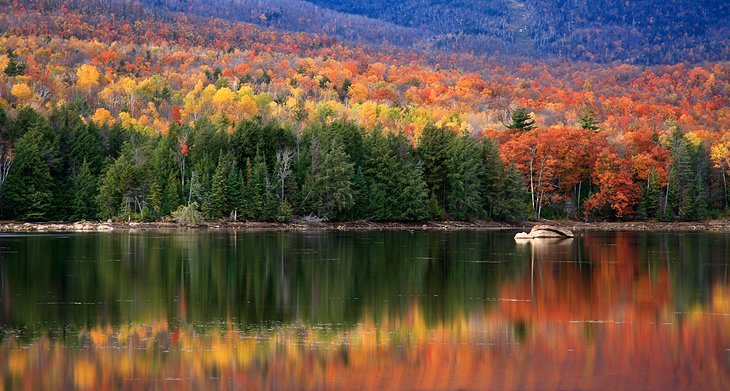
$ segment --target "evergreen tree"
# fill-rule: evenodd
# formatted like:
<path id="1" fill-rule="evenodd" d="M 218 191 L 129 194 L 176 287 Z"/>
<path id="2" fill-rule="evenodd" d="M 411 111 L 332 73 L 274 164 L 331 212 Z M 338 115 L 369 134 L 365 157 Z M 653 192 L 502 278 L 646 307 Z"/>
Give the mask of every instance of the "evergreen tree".
<path id="1" fill-rule="evenodd" d="M 482 174 L 482 197 L 483 207 L 488 219 L 503 221 L 514 221 L 523 219 L 528 209 L 528 196 L 522 177 L 517 170 L 512 167 L 506 167 L 500 156 L 499 149 L 496 144 L 486 137 L 481 143 L 481 154 L 484 168 Z"/>
<path id="2" fill-rule="evenodd" d="M 231 214 L 236 221 L 241 210 L 243 181 L 242 180 L 242 173 L 236 166 L 235 162 L 230 162 L 226 184 L 226 199 L 229 211 L 229 217 Z M 233 158 L 232 154 L 230 158 Z"/>
<path id="3" fill-rule="evenodd" d="M 392 135 L 384 136 L 379 132 L 372 132 L 366 140 L 367 152 L 365 175 L 369 192 L 368 218 L 375 220 L 421 220 L 429 217 L 429 203 L 428 188 L 421 171 L 412 159 L 410 143 L 401 135 Z"/>
<path id="4" fill-rule="evenodd" d="M 482 178 L 484 167 L 480 149 L 472 139 L 465 134 L 452 141 L 449 149 L 448 172 L 447 176 L 449 185 L 448 204 L 448 212 L 456 218 L 461 220 L 477 218 L 482 214 Z"/>
<path id="5" fill-rule="evenodd" d="M 272 217 L 270 213 L 272 209 L 276 207 L 275 196 L 270 192 L 269 184 L 268 169 L 264 158 L 261 154 L 257 153 L 254 159 L 252 169 L 251 182 L 249 185 L 251 193 L 249 201 L 252 207 L 252 219 L 261 220 L 267 220 Z M 273 203 L 271 198 L 274 198 Z"/>
<path id="6" fill-rule="evenodd" d="M 431 197 L 435 199 L 438 206 L 431 209 L 444 210 L 446 205 L 449 163 L 449 148 L 454 137 L 454 133 L 446 128 L 429 125 L 423 131 L 419 140 L 417 151 L 419 157 L 423 164 L 424 177 L 426 181 Z"/>
<path id="7" fill-rule="evenodd" d="M 229 162 L 226 156 L 220 156 L 212 181 L 211 196 L 210 218 L 223 218 L 227 216 L 229 209 L 228 197 L 227 196 L 228 184 L 227 182 L 229 169 Z"/>
<path id="8" fill-rule="evenodd" d="M 642 186 L 642 193 L 639 208 L 639 215 L 641 218 L 648 219 L 653 218 L 660 219 L 660 207 L 661 187 L 658 173 L 653 169 L 649 174 L 645 186 Z"/>
<path id="9" fill-rule="evenodd" d="M 9 201 L 12 218 L 24 220 L 45 220 L 52 214 L 53 190 L 53 179 L 40 147 L 45 144 L 44 135 L 39 126 L 34 126 L 19 139 L 15 146 L 13 167 L 3 187 L 4 197 Z"/>
<path id="10" fill-rule="evenodd" d="M 98 185 L 96 177 L 92 173 L 91 167 L 88 161 L 84 160 L 80 168 L 72 180 L 73 207 L 72 220 L 89 220 L 93 219 L 97 216 L 98 212 L 97 200 L 96 196 L 98 192 Z"/>
<path id="11" fill-rule="evenodd" d="M 4 138 L 4 141 L 9 142 L 14 142 L 20 139 L 34 124 L 41 123 L 47 121 L 41 115 L 29 106 L 25 106 L 18 110 L 17 115 L 11 126 L 10 126 Z"/>
<path id="12" fill-rule="evenodd" d="M 353 190 L 354 200 L 353 205 L 347 217 L 351 219 L 366 219 L 368 203 L 368 188 L 365 176 L 362 167 L 357 167 L 353 181 Z"/>
<path id="13" fill-rule="evenodd" d="M 163 202 L 162 215 L 168 215 L 177 209 L 181 204 L 181 196 L 180 181 L 177 176 L 175 172 L 171 170 L 165 183 L 165 189 L 163 198 Z"/>
<path id="14" fill-rule="evenodd" d="M 353 164 L 349 161 L 349 157 L 345 152 L 344 147 L 337 140 L 333 140 L 330 146 L 324 155 L 321 166 L 315 174 L 314 183 L 315 188 L 313 192 L 319 206 L 318 215 L 328 218 L 336 218 L 340 217 L 352 207 L 354 203 L 354 195 L 353 182 L 355 173 Z"/>
<path id="15" fill-rule="evenodd" d="M 26 68 L 27 67 L 25 63 L 19 62 L 17 61 L 17 57 L 12 49 L 8 49 L 8 63 L 4 71 L 5 74 L 10 77 L 18 76 L 22 76 L 25 72 Z"/>
<path id="16" fill-rule="evenodd" d="M 532 117 L 530 113 L 528 113 L 526 108 L 522 107 L 518 107 L 511 111 L 511 120 L 510 124 L 504 124 L 508 129 L 518 131 L 529 131 L 535 128 L 535 121 Z"/>
<path id="17" fill-rule="evenodd" d="M 595 131 L 599 130 L 597 114 L 591 106 L 587 105 L 583 109 L 578 119 L 578 123 L 583 129 Z"/>
<path id="18" fill-rule="evenodd" d="M 401 220 L 418 221 L 427 219 L 429 216 L 428 187 L 423 177 L 423 173 L 414 163 L 407 161 L 401 161 L 402 167 L 400 171 L 398 188 L 402 189 L 397 198 L 397 209 L 393 216 L 395 220 Z"/>

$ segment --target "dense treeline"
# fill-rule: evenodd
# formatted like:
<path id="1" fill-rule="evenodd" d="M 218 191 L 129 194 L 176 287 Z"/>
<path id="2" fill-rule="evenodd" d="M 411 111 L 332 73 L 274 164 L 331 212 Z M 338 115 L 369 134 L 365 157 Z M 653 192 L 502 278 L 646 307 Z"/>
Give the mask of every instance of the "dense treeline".
<path id="1" fill-rule="evenodd" d="M 368 131 L 348 122 L 320 123 L 298 131 L 258 117 L 239 123 L 231 133 L 226 122 L 202 118 L 192 126 L 171 126 L 167 134 L 150 135 L 124 129 L 121 125 L 103 126 L 85 122 L 73 108 L 56 109 L 47 119 L 30 108 L 22 109 L 12 122 L 1 110 L 0 143 L 13 146 L 12 160 L 2 160 L 9 168 L 0 185 L 2 218 L 25 220 L 68 220 L 108 218 L 155 220 L 172 215 L 187 222 L 201 219 L 270 220 L 287 221 L 296 216 L 309 216 L 333 220 L 418 220 L 447 218 L 512 220 L 523 218 L 527 212 L 524 186 L 517 172 L 501 163 L 498 148 L 488 139 L 459 135 L 445 128 L 428 126 L 417 149 L 403 136 L 374 130 Z"/>
<path id="2" fill-rule="evenodd" d="M 170 217 L 185 222 L 214 219 L 288 221 L 295 217 L 337 220 L 408 221 L 432 219 L 473 219 L 516 220 L 528 217 L 573 217 L 595 219 L 624 219 L 693 220 L 705 218 L 727 208 L 727 185 L 722 171 L 714 168 L 708 146 L 672 124 L 662 136 L 664 147 L 654 146 L 653 156 L 638 152 L 633 162 L 604 140 L 588 121 L 582 128 L 539 130 L 520 120 L 521 109 L 514 113 L 509 136 L 498 145 L 487 137 L 458 132 L 429 124 L 415 144 L 403 134 L 365 128 L 343 120 L 321 121 L 300 130 L 255 116 L 232 127 L 225 118 L 203 118 L 190 125 L 171 125 L 167 133 L 149 134 L 121 126 L 88 122 L 71 106 L 53 111 L 47 119 L 29 107 L 21 109 L 13 120 L 0 110 L 0 145 L 11 153 L 0 152 L 0 212 L 3 219 L 32 220 L 126 219 L 156 220 Z"/>

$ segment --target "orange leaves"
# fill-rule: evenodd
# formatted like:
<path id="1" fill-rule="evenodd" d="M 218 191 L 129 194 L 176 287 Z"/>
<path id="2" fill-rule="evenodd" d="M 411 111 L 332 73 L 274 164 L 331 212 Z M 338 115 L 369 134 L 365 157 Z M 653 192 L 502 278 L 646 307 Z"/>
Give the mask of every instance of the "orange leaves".
<path id="1" fill-rule="evenodd" d="M 190 151 L 188 146 L 187 143 L 186 139 L 182 138 L 179 138 L 178 141 L 181 155 L 185 157 L 187 157 Z"/>
<path id="2" fill-rule="evenodd" d="M 628 168 L 630 164 L 613 151 L 606 150 L 601 153 L 594 168 L 593 177 L 600 190 L 592 195 L 584 204 L 586 214 L 592 214 L 597 217 L 608 213 L 610 217 L 623 218 L 631 216 L 638 201 L 640 193 L 638 185 L 633 181 L 632 174 Z"/>
<path id="3" fill-rule="evenodd" d="M 102 125 L 111 124 L 115 121 L 108 109 L 100 108 L 92 115 L 91 119 L 95 124 Z"/>
<path id="4" fill-rule="evenodd" d="M 181 123 L 181 111 L 180 106 L 176 105 L 174 105 L 171 110 L 170 119 L 174 124 L 180 125 Z"/>
<path id="5" fill-rule="evenodd" d="M 233 74 L 238 77 L 242 77 L 246 75 L 251 71 L 251 67 L 247 64 L 246 63 L 242 63 L 237 65 L 233 68 Z"/>
<path id="6" fill-rule="evenodd" d="M 95 65 L 111 65 L 117 62 L 120 56 L 114 49 L 109 49 L 104 51 L 99 54 L 92 60 Z"/>

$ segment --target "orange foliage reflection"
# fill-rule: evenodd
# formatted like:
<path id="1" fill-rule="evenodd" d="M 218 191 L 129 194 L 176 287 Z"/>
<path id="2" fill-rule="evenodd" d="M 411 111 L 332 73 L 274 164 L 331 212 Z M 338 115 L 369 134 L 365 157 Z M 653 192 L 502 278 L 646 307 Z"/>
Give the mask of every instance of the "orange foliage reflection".
<path id="1" fill-rule="evenodd" d="M 687 311 L 676 311 L 670 268 L 659 263 L 655 268 L 643 268 L 636 250 L 635 236 L 615 234 L 611 241 L 586 239 L 580 255 L 572 241 L 555 244 L 528 244 L 535 263 L 518 280 L 502 284 L 496 306 L 491 301 L 474 310 L 434 321 L 427 319 L 417 299 L 400 315 L 373 316 L 377 311 L 362 314 L 359 324 L 347 326 L 297 323 L 254 328 L 239 328 L 231 323 L 201 327 L 163 323 L 87 328 L 63 341 L 45 334 L 26 345 L 13 335 L 2 341 L 0 363 L 5 384 L 24 389 L 92 389 L 97 390 L 142 389 L 177 390 L 220 389 L 280 390 L 284 389 L 381 390 L 417 389 L 422 390 L 469 389 L 529 390 L 588 389 L 730 389 L 730 288 L 724 283 L 713 283 L 708 301 Z"/>

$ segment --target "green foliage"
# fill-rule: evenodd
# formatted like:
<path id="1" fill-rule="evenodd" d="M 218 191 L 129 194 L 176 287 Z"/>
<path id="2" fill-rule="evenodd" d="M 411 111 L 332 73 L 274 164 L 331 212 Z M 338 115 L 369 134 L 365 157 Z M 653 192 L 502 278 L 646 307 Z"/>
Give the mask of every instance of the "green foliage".
<path id="1" fill-rule="evenodd" d="M 460 220 L 479 218 L 483 213 L 482 206 L 482 174 L 484 170 L 483 160 L 481 158 L 481 150 L 474 140 L 466 135 L 462 135 L 452 141 L 449 150 L 449 155 L 447 175 L 449 188 L 448 199 L 448 212 L 456 218 Z"/>
<path id="2" fill-rule="evenodd" d="M 88 161 L 84 160 L 78 172 L 74 177 L 72 182 L 73 206 L 73 211 L 72 220 L 89 220 L 93 219 L 97 216 L 98 210 L 96 199 L 96 195 L 98 191 L 98 185 L 96 177 L 92 173 L 91 167 Z"/>
<path id="3" fill-rule="evenodd" d="M 664 215 L 664 219 L 678 218 L 682 220 L 696 220 L 703 219 L 707 213 L 709 201 L 708 179 L 709 163 L 708 150 L 701 144 L 695 144 L 686 138 L 676 123 L 669 123 L 672 136 L 670 149 L 672 154 L 673 162 L 669 176 L 669 187 Z"/>
<path id="4" fill-rule="evenodd" d="M 17 57 L 12 49 L 8 49 L 8 63 L 4 71 L 5 74 L 10 77 L 17 76 L 21 76 L 25 73 L 26 67 L 27 67 L 25 63 L 19 62 L 17 61 Z"/>
<path id="5" fill-rule="evenodd" d="M 175 222 L 181 225 L 195 225 L 199 224 L 204 221 L 204 216 L 198 209 L 197 203 L 192 203 L 188 205 L 180 205 L 176 210 L 172 212 L 171 216 Z"/>
<path id="6" fill-rule="evenodd" d="M 392 135 L 384 136 L 379 132 L 375 131 L 370 133 L 366 141 L 365 175 L 369 192 L 369 204 L 367 218 L 378 221 L 397 220 L 423 220 L 429 216 L 428 188 L 423 177 L 423 173 L 415 163 L 410 151 L 410 144 L 401 136 Z"/>
<path id="7" fill-rule="evenodd" d="M 37 123 L 22 136 L 15 145 L 13 167 L 3 186 L 3 195 L 9 202 L 13 217 L 24 220 L 35 221 L 48 219 L 52 215 L 53 192 L 53 180 L 41 147 L 47 144 L 41 123 Z"/>
<path id="8" fill-rule="evenodd" d="M 291 221 L 293 217 L 293 211 L 291 205 L 285 200 L 280 202 L 277 210 L 276 218 L 275 219 L 277 222 L 284 223 Z"/>
<path id="9" fill-rule="evenodd" d="M 446 205 L 449 163 L 450 153 L 449 148 L 454 136 L 453 132 L 445 128 L 430 125 L 425 128 L 420 137 L 417 152 L 420 159 L 423 165 L 424 177 L 431 195 L 437 205 L 432 205 L 433 212 L 445 209 Z"/>
<path id="10" fill-rule="evenodd" d="M 654 169 L 649 174 L 646 182 L 642 187 L 642 191 L 638 214 L 640 218 L 646 219 L 650 219 L 654 218 L 658 220 L 661 220 L 660 211 L 661 187 L 658 174 Z"/>
<path id="11" fill-rule="evenodd" d="M 535 121 L 525 107 L 518 107 L 511 112 L 511 122 L 505 125 L 508 129 L 518 131 L 529 131 L 535 128 Z"/>
<path id="12" fill-rule="evenodd" d="M 149 136 L 130 132 L 122 128 L 84 124 L 75 110 L 67 107 L 53 112 L 47 120 L 31 109 L 20 109 L 15 121 L 0 118 L 0 128 L 3 145 L 11 145 L 14 157 L 10 175 L 1 190 L 3 217 L 16 219 L 59 220 L 103 218 L 156 220 L 193 205 L 203 218 L 290 221 L 294 216 L 313 215 L 332 220 L 416 221 L 431 218 L 518 220 L 524 218 L 527 201 L 523 179 L 514 168 L 504 166 L 497 146 L 490 140 L 455 134 L 447 129 L 428 126 L 424 132 L 416 149 L 405 135 L 366 130 L 348 122 L 321 122 L 296 134 L 273 123 L 262 123 L 258 118 L 238 126 L 233 134 L 226 133 L 226 123 L 202 119 L 193 126 L 172 126 L 168 135 Z M 672 151 L 676 157 L 670 180 L 667 217 L 700 218 L 706 208 L 707 170 L 709 166 L 706 149 L 688 142 L 680 134 Z M 185 139 L 186 155 L 181 153 L 180 141 Z M 648 204 L 657 205 L 655 193 Z"/>
<path id="13" fill-rule="evenodd" d="M 502 221 L 515 221 L 524 219 L 528 212 L 529 207 L 528 194 L 522 177 L 517 170 L 512 167 L 506 167 L 500 158 L 498 146 L 488 138 L 481 141 L 481 153 L 484 169 L 482 173 L 482 203 L 488 219 Z"/>
<path id="14" fill-rule="evenodd" d="M 320 162 L 313 161 L 309 185 L 307 189 L 310 194 L 315 213 L 321 217 L 332 219 L 341 218 L 354 204 L 354 194 L 353 182 L 355 174 L 354 167 L 345 151 L 343 146 L 335 138 L 325 150 Z M 315 138 L 312 143 L 318 143 Z"/>
<path id="15" fill-rule="evenodd" d="M 578 123 L 583 129 L 595 131 L 599 130 L 599 125 L 598 127 L 599 121 L 597 115 L 592 106 L 586 105 L 579 116 Z"/>

